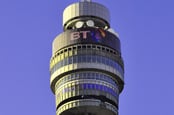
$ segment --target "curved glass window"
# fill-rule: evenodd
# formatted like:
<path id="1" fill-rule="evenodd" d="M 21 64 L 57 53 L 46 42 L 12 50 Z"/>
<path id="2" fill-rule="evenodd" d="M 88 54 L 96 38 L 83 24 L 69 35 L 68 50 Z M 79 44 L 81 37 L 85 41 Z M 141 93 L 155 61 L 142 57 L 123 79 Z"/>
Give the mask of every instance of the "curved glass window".
<path id="1" fill-rule="evenodd" d="M 75 55 L 76 55 L 78 51 L 78 54 L 83 54 L 93 55 L 94 53 L 97 54 L 101 54 L 101 56 L 105 56 L 109 58 L 109 57 L 113 58 L 111 57 L 117 57 L 119 61 L 119 62 L 122 66 L 123 68 L 123 64 L 122 60 L 123 61 L 119 52 L 115 50 L 104 46 L 93 44 L 83 44 L 79 45 L 74 45 L 73 47 L 71 46 L 66 48 L 62 50 L 57 51 L 55 55 L 54 55 L 50 61 L 50 68 L 52 68 L 57 61 L 60 61 L 60 55 L 62 60 L 63 59 L 70 56 Z M 59 59 L 56 59 L 57 58 Z"/>
<path id="2" fill-rule="evenodd" d="M 87 80 L 97 80 L 104 81 L 113 85 L 114 87 L 118 88 L 116 83 L 109 75 L 101 74 L 103 73 L 91 72 L 80 72 L 78 73 L 73 73 L 66 76 L 65 76 L 59 80 L 56 84 L 56 89 L 60 86 L 68 82 L 78 80 L 82 80 L 80 79 Z"/>
<path id="3" fill-rule="evenodd" d="M 115 61 L 106 57 L 101 56 L 97 55 L 74 55 L 76 56 L 72 56 L 65 58 L 54 65 L 52 69 L 50 70 L 51 74 L 51 75 L 58 69 L 62 67 L 70 64 L 79 63 L 98 63 L 107 65 L 117 69 L 123 77 L 124 73 L 124 72 L 121 66 Z"/>
<path id="4" fill-rule="evenodd" d="M 96 91 L 97 90 L 103 92 L 108 93 L 115 97 L 118 97 L 118 92 L 115 91 L 111 88 L 107 86 L 99 84 L 85 83 L 81 83 L 83 84 L 80 84 L 69 86 L 68 85 L 58 91 L 56 95 L 59 96 L 64 94 L 67 93 L 75 91 L 75 92 L 81 90 L 83 91 L 88 90 L 95 90 Z M 91 93 L 93 93 L 92 91 Z"/>

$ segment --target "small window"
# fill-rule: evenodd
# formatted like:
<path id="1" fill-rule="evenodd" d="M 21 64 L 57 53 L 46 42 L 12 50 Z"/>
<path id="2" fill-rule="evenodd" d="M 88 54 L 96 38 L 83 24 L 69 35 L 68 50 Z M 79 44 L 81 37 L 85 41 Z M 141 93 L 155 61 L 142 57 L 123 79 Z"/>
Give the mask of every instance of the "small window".
<path id="1" fill-rule="evenodd" d="M 82 61 L 81 57 L 83 57 L 79 55 L 78 57 L 77 55 L 77 62 L 79 63 L 83 62 Z"/>
<path id="2" fill-rule="evenodd" d="M 86 63 L 87 62 L 87 58 L 86 60 L 87 56 L 82 56 L 82 62 Z"/>
<path id="3" fill-rule="evenodd" d="M 87 84 L 83 84 L 82 88 L 83 86 L 83 89 L 87 89 Z"/>
<path id="4" fill-rule="evenodd" d="M 90 73 L 87 73 L 87 79 L 90 75 Z"/>
<path id="5" fill-rule="evenodd" d="M 110 53 L 113 53 L 113 50 L 110 50 Z"/>
<path id="6" fill-rule="evenodd" d="M 100 74 L 96 73 L 96 79 L 99 80 L 100 78 L 99 79 L 99 75 Z"/>
<path id="7" fill-rule="evenodd" d="M 67 52 L 67 49 L 65 49 L 64 52 Z"/>
<path id="8" fill-rule="evenodd" d="M 95 63 L 96 61 L 96 57 L 94 56 L 92 56 L 92 62 Z"/>
<path id="9" fill-rule="evenodd" d="M 110 64 L 110 60 L 107 58 L 105 58 L 106 62 L 106 65 L 109 65 Z"/>
<path id="10" fill-rule="evenodd" d="M 82 73 L 79 73 L 79 78 L 81 78 L 82 77 Z"/>
<path id="11" fill-rule="evenodd" d="M 61 66 L 61 61 L 57 63 L 57 68 L 59 69 Z"/>
<path id="12" fill-rule="evenodd" d="M 73 47 L 73 50 L 77 49 L 75 48 L 77 47 Z"/>
<path id="13" fill-rule="evenodd" d="M 105 58 L 103 57 L 101 57 L 103 65 L 104 63 L 105 65 Z"/>
<path id="14" fill-rule="evenodd" d="M 61 55 L 63 53 L 63 49 L 60 53 Z"/>
<path id="15" fill-rule="evenodd" d="M 72 64 L 72 57 L 69 57 L 68 59 L 68 63 L 71 64 Z"/>
<path id="16" fill-rule="evenodd" d="M 81 49 L 81 46 L 78 46 L 78 49 Z"/>
<path id="17" fill-rule="evenodd" d="M 86 49 L 86 46 L 84 45 L 81 47 L 84 49 Z"/>
<path id="18" fill-rule="evenodd" d="M 72 81 L 73 80 L 75 79 L 75 75 L 73 74 L 71 74 Z"/>
<path id="19" fill-rule="evenodd" d="M 109 52 L 109 49 L 107 47 L 106 51 Z"/>
<path id="20" fill-rule="evenodd" d="M 97 46 L 97 49 L 100 50 L 102 48 L 99 46 Z"/>
<path id="21" fill-rule="evenodd" d="M 68 63 L 68 58 L 65 58 L 64 61 L 64 65 L 67 65 Z"/>
<path id="22" fill-rule="evenodd" d="M 86 45 L 88 46 L 86 47 L 90 49 L 92 47 L 90 45 Z"/>
<path id="23" fill-rule="evenodd" d="M 96 46 L 93 45 L 92 48 L 95 49 L 96 49 Z"/>
<path id="24" fill-rule="evenodd" d="M 95 76 L 95 73 L 91 73 L 90 79 L 93 78 L 95 78 L 96 74 Z"/>
<path id="25" fill-rule="evenodd" d="M 102 61 L 101 60 L 101 56 L 97 56 L 97 61 L 96 59 L 97 63 L 101 63 Z"/>
<path id="26" fill-rule="evenodd" d="M 95 89 L 95 85 L 94 84 L 90 84 L 92 85 L 91 88 L 94 89 Z"/>
<path id="27" fill-rule="evenodd" d="M 68 48 L 68 51 L 71 51 L 72 49 L 73 48 Z"/>
<path id="28" fill-rule="evenodd" d="M 73 63 L 77 63 L 76 57 L 78 56 L 73 56 Z"/>
<path id="29" fill-rule="evenodd" d="M 113 67 L 114 67 L 114 61 L 112 60 L 110 60 L 110 66 Z"/>
<path id="30" fill-rule="evenodd" d="M 90 59 L 88 55 L 86 55 L 85 58 L 86 58 L 86 62 L 90 62 Z"/>
<path id="31" fill-rule="evenodd" d="M 86 73 L 83 73 L 83 79 L 86 79 Z"/>

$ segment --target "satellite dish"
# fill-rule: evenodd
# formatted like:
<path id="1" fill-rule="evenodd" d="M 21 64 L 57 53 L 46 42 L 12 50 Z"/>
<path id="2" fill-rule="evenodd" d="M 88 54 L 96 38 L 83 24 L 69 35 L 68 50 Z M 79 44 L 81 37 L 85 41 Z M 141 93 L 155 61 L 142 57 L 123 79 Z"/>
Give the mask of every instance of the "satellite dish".
<path id="1" fill-rule="evenodd" d="M 78 21 L 77 23 L 76 21 L 75 27 L 77 28 L 81 28 L 83 26 L 84 22 L 80 21 Z"/>
<path id="2" fill-rule="evenodd" d="M 93 20 L 89 20 L 86 22 L 87 26 L 92 27 L 94 27 L 94 21 Z"/>

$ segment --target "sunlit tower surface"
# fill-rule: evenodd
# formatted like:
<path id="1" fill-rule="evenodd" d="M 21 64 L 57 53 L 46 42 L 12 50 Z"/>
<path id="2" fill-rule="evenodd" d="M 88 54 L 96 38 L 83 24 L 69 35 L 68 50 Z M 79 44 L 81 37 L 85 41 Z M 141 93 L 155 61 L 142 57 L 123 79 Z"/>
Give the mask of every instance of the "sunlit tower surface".
<path id="1" fill-rule="evenodd" d="M 68 6 L 63 13 L 63 32 L 56 37 L 53 42 L 52 47 L 52 56 L 50 62 L 50 83 L 52 91 L 55 95 L 56 101 L 56 114 L 59 115 L 118 115 L 119 95 L 122 91 L 124 86 L 124 66 L 122 56 L 121 58 L 120 41 L 118 35 L 110 26 L 110 17 L 108 9 L 104 6 L 98 3 L 94 2 L 90 0 L 82 0 Z"/>

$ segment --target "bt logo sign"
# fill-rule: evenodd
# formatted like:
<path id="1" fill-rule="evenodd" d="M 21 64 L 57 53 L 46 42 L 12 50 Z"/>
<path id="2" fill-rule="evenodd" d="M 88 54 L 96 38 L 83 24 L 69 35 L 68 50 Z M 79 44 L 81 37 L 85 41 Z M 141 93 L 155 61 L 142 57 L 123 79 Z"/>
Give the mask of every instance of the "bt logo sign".
<path id="1" fill-rule="evenodd" d="M 104 30 L 102 29 L 96 29 L 91 31 L 87 30 L 81 31 L 72 32 L 70 35 L 70 39 L 72 40 L 76 40 L 82 38 L 83 39 L 87 39 L 87 37 L 89 37 L 93 39 L 93 40 L 100 41 L 101 39 L 106 37 L 106 34 Z"/>
<path id="2" fill-rule="evenodd" d="M 87 34 L 91 32 L 89 31 L 80 31 L 78 32 L 72 32 L 71 35 L 71 40 L 76 40 L 80 38 L 86 39 L 87 38 Z"/>

